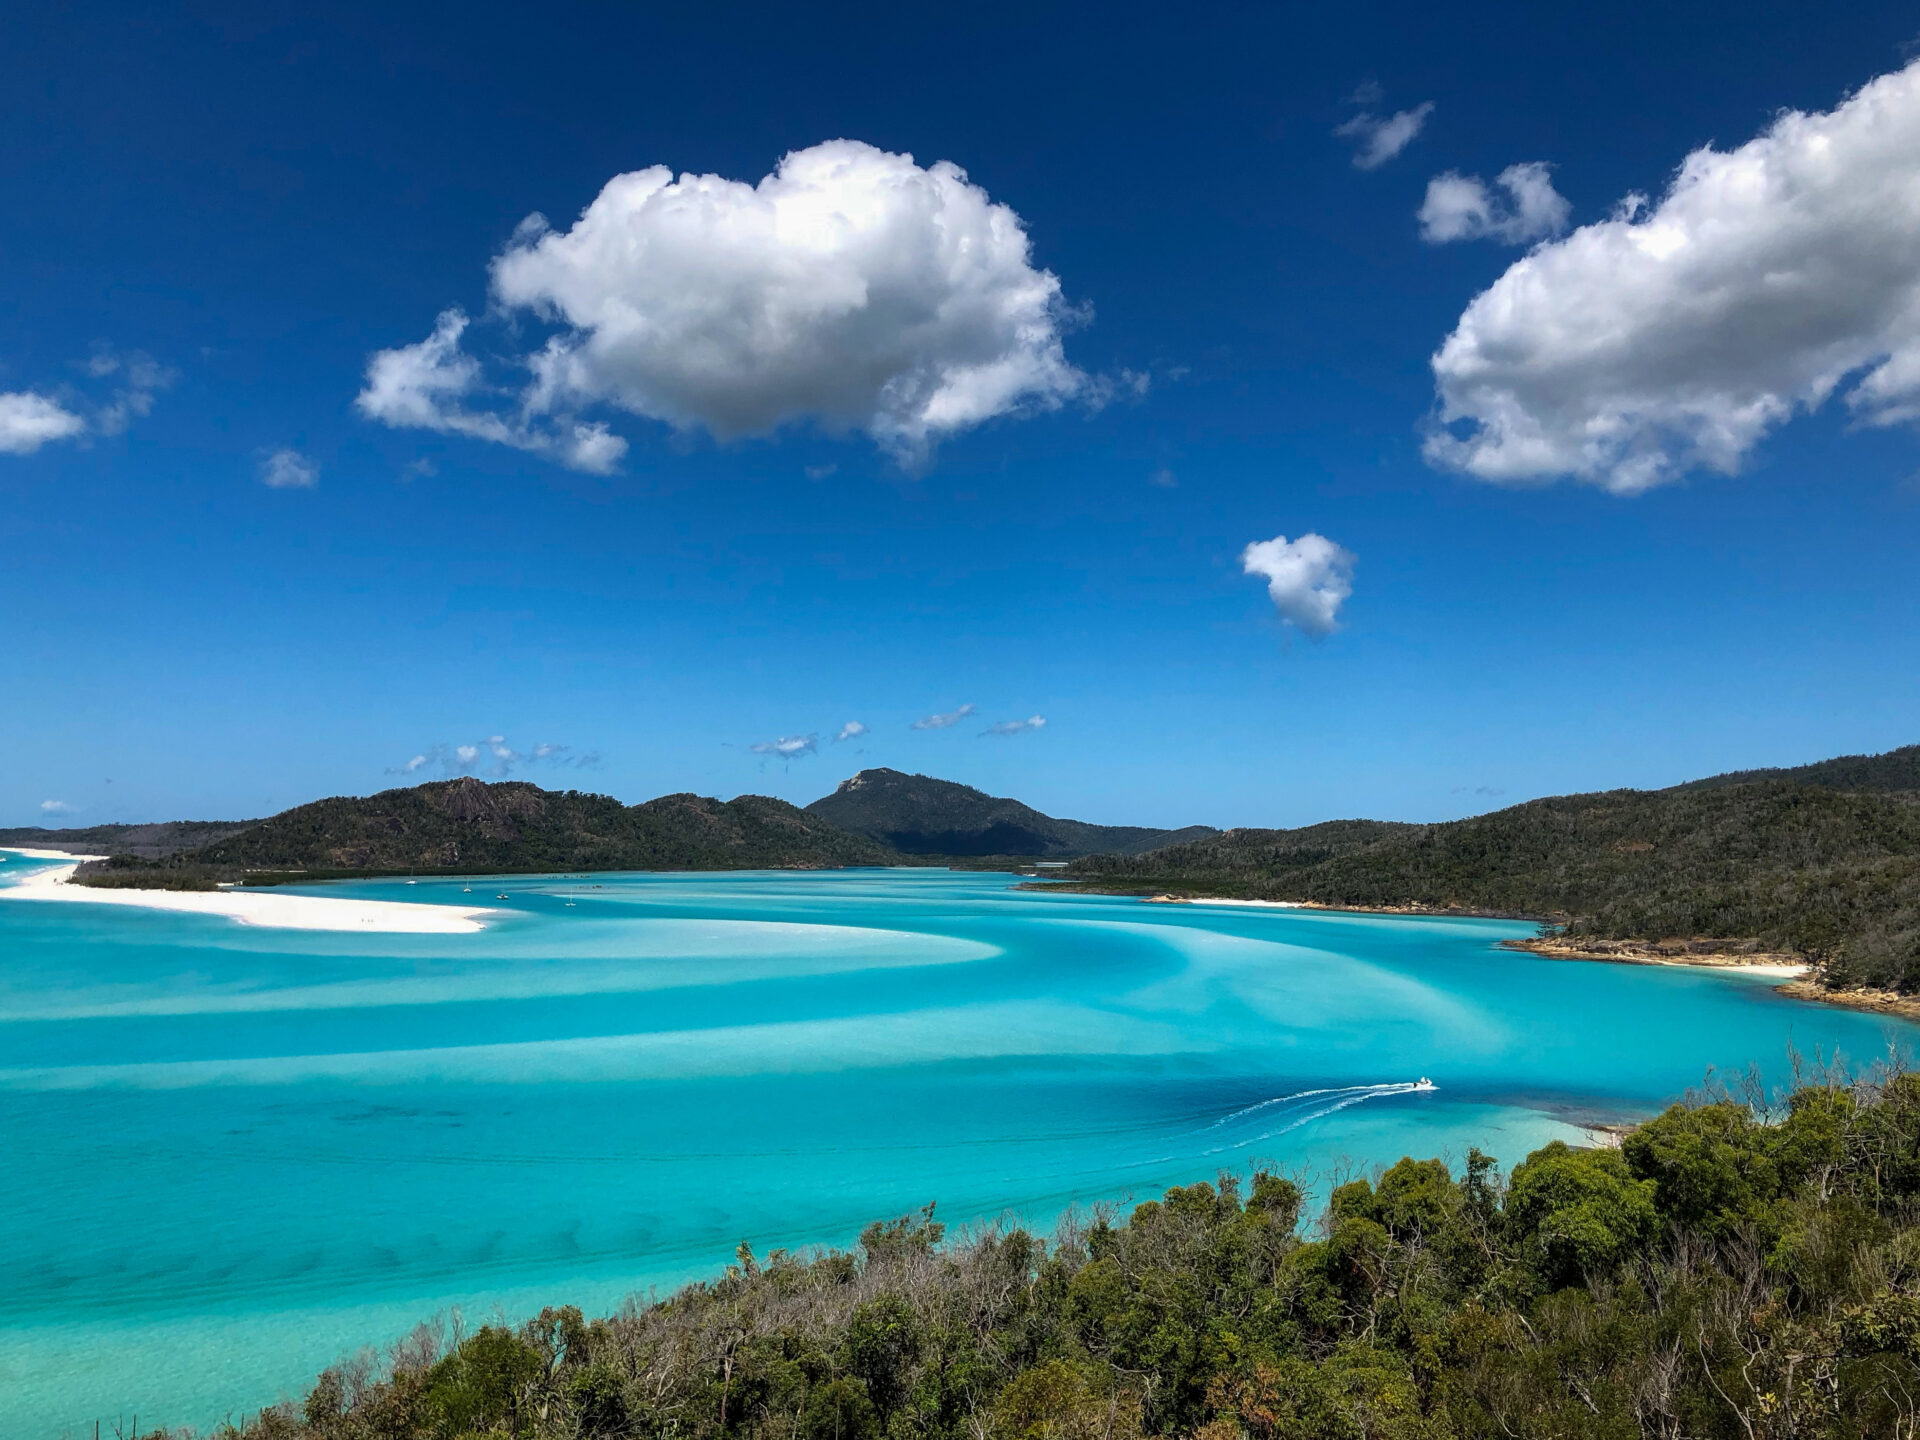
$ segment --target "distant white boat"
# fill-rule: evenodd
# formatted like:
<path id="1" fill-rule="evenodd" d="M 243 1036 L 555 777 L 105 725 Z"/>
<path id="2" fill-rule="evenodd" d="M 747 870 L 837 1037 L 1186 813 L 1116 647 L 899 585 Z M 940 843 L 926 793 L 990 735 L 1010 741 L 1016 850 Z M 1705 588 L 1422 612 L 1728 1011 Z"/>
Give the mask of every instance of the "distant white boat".
<path id="1" fill-rule="evenodd" d="M 1432 1091 L 1438 1088 L 1428 1077 L 1422 1076 L 1419 1080 L 1414 1088 L 1420 1091 Z"/>

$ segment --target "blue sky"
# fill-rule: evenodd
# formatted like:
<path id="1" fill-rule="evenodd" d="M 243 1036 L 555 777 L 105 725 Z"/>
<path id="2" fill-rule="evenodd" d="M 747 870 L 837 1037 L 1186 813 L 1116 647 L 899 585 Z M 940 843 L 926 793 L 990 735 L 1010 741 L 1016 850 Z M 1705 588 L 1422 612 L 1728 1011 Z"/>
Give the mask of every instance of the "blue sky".
<path id="1" fill-rule="evenodd" d="M 1920 740 L 1920 472 L 1905 364 L 1920 365 L 1920 146 L 1908 6 L 1335 7 L 1013 7 L 922 15 L 895 7 L 708 7 L 697 14 L 567 5 L 312 9 L 46 7 L 1 21 L 0 252 L 0 824 L 238 815 L 470 769 L 641 799 L 674 790 L 814 798 L 863 765 L 928 771 L 1099 822 L 1295 824 L 1341 815 L 1444 819 L 1548 792 L 1645 784 Z M 812 191 L 883 227 L 840 248 L 769 223 L 751 191 L 793 154 L 839 165 Z M 582 222 L 608 181 L 656 166 L 716 182 L 626 197 Z M 448 309 L 470 317 L 454 351 L 422 350 Z M 1668 196 L 1677 166 L 1711 145 L 1690 193 Z M 906 308 L 833 300 L 852 281 Z"/>

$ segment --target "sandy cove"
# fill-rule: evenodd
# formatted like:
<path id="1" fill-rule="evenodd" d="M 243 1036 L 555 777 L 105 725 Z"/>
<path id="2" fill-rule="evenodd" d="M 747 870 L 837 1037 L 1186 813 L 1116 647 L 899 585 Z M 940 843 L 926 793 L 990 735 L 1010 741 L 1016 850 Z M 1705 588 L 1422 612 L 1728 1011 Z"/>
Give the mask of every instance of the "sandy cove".
<path id="1" fill-rule="evenodd" d="M 179 891 L 115 889 L 67 883 L 81 861 L 100 857 L 76 856 L 63 852 L 9 850 L 9 854 L 36 859 L 56 859 L 65 862 L 11 884 L 0 884 L 0 900 L 59 902 L 111 905 L 224 917 L 241 924 L 270 928 L 366 933 L 467 934 L 484 930 L 484 920 L 500 913 L 482 908 L 285 894 L 264 890 Z"/>
<path id="2" fill-rule="evenodd" d="M 1550 937 L 1501 941 L 1503 947 L 1551 959 L 1688 968 L 1720 969 L 1783 982 L 1773 987 L 1777 993 L 1797 1000 L 1893 1016 L 1920 1023 L 1920 998 L 1878 988 L 1830 989 L 1815 979 L 1813 967 L 1800 957 L 1789 953 L 1743 952 L 1694 947 L 1686 942 L 1658 945 L 1617 941 L 1592 941 L 1582 944 Z M 1263 901 L 1163 894 L 1139 897 L 1142 903 L 1227 905 L 1284 909 L 1346 910 L 1352 913 L 1410 915 L 1464 915 L 1472 912 L 1428 910 L 1415 907 L 1330 907 L 1311 902 Z"/>

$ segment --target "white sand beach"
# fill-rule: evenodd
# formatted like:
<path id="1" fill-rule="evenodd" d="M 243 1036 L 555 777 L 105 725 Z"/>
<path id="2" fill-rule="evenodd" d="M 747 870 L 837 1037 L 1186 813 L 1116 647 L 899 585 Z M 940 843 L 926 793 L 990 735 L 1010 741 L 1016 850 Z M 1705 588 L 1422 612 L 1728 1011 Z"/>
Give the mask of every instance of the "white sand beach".
<path id="1" fill-rule="evenodd" d="M 1257 908 L 1292 909 L 1315 908 L 1304 902 L 1274 901 L 1209 897 L 1193 897 L 1166 895 L 1143 897 L 1143 903 L 1200 905 L 1229 906 Z"/>
<path id="2" fill-rule="evenodd" d="M 478 933 L 493 912 L 483 908 L 286 894 L 271 890 L 176 891 L 111 889 L 67 884 L 82 860 L 97 858 L 50 851 L 8 850 L 9 855 L 68 862 L 32 874 L 19 882 L 5 883 L 6 869 L 0 866 L 0 900 L 67 902 L 123 906 L 225 917 L 238 923 L 269 928 L 374 933 L 446 934 Z"/>

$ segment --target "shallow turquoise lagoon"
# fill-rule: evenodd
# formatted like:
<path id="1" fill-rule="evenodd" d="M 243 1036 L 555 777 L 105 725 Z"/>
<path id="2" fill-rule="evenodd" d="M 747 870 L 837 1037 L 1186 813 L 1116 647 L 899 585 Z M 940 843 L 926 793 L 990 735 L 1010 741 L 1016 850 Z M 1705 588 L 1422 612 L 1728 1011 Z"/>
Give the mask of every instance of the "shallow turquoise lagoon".
<path id="1" fill-rule="evenodd" d="M 1915 1035 L 1910 1026 L 1779 999 L 1765 981 L 1711 972 L 1544 961 L 1495 948 L 1524 925 L 1135 902 L 1017 891 L 1006 875 L 864 871 L 636 876 L 343 885 L 327 893 L 498 906 L 505 914 L 481 935 L 382 936 L 253 929 L 226 920 L 84 904 L 0 902 L 0 1436 L 90 1435 L 94 1419 L 203 1425 L 303 1391 L 324 1364 L 457 1305 L 469 1322 L 571 1300 L 592 1309 L 720 1268 L 743 1238 L 759 1247 L 848 1241 L 865 1221 L 936 1202 L 950 1223 L 1014 1216 L 1048 1228 L 1066 1207 L 1124 1200 L 1261 1161 L 1327 1178 L 1410 1154 L 1461 1157 L 1475 1143 L 1508 1161 L 1594 1121 L 1646 1113 L 1701 1081 L 1709 1067 L 1786 1066 L 1789 1046 L 1871 1060 Z M 0 880 L 35 868 L 16 856 Z"/>

